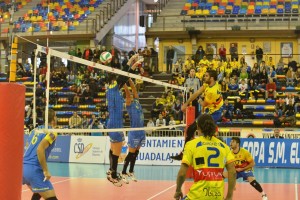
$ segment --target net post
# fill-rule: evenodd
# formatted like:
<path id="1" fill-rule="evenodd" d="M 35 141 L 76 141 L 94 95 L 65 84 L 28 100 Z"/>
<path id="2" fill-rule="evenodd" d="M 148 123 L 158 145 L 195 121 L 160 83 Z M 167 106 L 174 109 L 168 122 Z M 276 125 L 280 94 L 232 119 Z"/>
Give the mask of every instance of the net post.
<path id="1" fill-rule="evenodd" d="M 47 65 L 46 82 L 47 83 L 46 86 L 46 99 L 45 116 L 45 129 L 48 130 L 48 120 L 49 104 L 49 98 L 50 82 L 50 67 L 51 53 L 51 49 L 46 49 L 47 57 Z"/>
<path id="2" fill-rule="evenodd" d="M 34 81 L 33 92 L 33 111 L 32 115 L 33 119 L 33 127 L 36 127 L 36 116 L 37 118 L 36 113 L 36 88 L 37 80 L 36 82 L 37 78 L 37 56 L 39 52 L 38 47 L 35 52 L 34 64 L 33 68 L 34 66 L 34 79 L 33 83 Z"/>

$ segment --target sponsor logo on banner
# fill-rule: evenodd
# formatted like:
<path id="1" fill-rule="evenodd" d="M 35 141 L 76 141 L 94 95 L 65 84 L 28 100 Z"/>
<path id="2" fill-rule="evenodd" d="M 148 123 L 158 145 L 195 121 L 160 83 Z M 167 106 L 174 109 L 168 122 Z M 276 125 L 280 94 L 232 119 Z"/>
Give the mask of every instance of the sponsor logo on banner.
<path id="1" fill-rule="evenodd" d="M 146 140 L 145 144 L 140 148 L 138 157 L 137 158 L 136 164 L 147 165 L 180 165 L 181 163 L 182 162 L 175 161 L 170 158 L 170 156 L 176 155 L 182 151 L 184 145 L 184 141 L 183 137 L 147 137 Z M 105 163 L 109 164 L 109 158 L 107 153 L 105 161 Z M 108 153 L 109 149 L 109 144 L 106 150 Z M 108 145 L 109 143 L 109 137 L 107 137 L 107 139 Z M 128 141 L 128 139 L 126 136 L 125 140 Z M 125 148 L 123 147 L 124 148 L 124 152 L 125 152 Z"/>
<path id="2" fill-rule="evenodd" d="M 48 156 L 48 161 L 55 162 L 69 162 L 70 144 L 71 136 L 57 136 L 57 138 L 55 142 L 55 146 L 54 147 L 50 153 L 49 158 Z"/>
<path id="3" fill-rule="evenodd" d="M 71 162 L 90 163 L 104 163 L 104 157 L 106 145 L 106 137 L 90 136 L 72 136 L 71 138 L 70 153 L 69 161 Z"/>

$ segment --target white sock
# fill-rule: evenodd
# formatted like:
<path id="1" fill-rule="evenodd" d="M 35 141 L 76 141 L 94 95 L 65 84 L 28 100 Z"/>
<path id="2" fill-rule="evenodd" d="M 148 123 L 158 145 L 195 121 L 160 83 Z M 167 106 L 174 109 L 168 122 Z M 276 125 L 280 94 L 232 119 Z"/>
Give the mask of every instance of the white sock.
<path id="1" fill-rule="evenodd" d="M 262 196 L 266 195 L 264 191 L 260 193 L 262 194 Z"/>

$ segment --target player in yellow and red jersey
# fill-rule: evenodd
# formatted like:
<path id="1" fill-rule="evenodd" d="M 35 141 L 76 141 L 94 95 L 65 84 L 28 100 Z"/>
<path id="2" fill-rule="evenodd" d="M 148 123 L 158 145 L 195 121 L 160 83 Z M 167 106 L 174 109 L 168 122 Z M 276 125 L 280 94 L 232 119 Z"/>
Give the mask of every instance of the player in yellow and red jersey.
<path id="1" fill-rule="evenodd" d="M 230 200 L 232 199 L 235 182 L 236 172 L 234 166 L 234 157 L 228 146 L 214 136 L 216 128 L 216 126 L 211 116 L 207 114 L 203 114 L 198 117 L 197 122 L 198 132 L 200 133 L 200 137 L 190 141 L 186 144 L 181 166 L 177 178 L 177 185 L 174 197 L 177 200 L 181 199 L 183 196 L 181 189 L 183 183 L 189 166 L 193 166 L 194 182 L 187 195 L 184 199 L 187 200 L 224 200 L 224 185 L 223 172 L 225 165 L 228 172 L 228 188 L 225 200 Z"/>
<path id="2" fill-rule="evenodd" d="M 205 99 L 200 98 L 199 101 L 205 113 L 210 114 L 215 122 L 219 121 L 221 119 L 222 113 L 223 100 L 220 88 L 217 79 L 218 73 L 214 70 L 209 70 L 205 73 L 204 78 L 204 83 L 202 87 L 193 94 L 190 97 L 182 106 L 182 110 L 184 113 L 187 107 L 190 103 L 191 102 L 199 96 L 203 95 Z M 197 128 L 196 121 L 195 119 L 195 122 L 190 125 L 187 130 L 187 135 L 185 140 L 185 144 L 186 143 L 192 139 Z M 182 153 L 179 154 L 171 157 L 172 159 L 177 160 L 181 160 L 182 158 Z"/>
<path id="3" fill-rule="evenodd" d="M 263 190 L 261 186 L 256 180 L 253 174 L 253 168 L 255 165 L 255 163 L 252 156 L 249 151 L 245 149 L 240 147 L 240 138 L 236 137 L 232 137 L 232 139 L 230 145 L 231 149 L 235 158 L 235 166 L 237 174 L 237 179 L 242 177 L 244 181 L 248 181 L 257 191 L 261 193 L 262 197 L 262 200 L 268 200 L 267 196 Z M 224 177 L 227 177 L 227 173 L 224 173 Z"/>

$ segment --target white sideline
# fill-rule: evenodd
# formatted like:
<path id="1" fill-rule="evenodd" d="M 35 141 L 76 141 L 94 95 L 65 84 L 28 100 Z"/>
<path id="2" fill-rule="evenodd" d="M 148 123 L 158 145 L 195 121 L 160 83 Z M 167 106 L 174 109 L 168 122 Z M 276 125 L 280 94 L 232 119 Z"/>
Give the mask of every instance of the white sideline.
<path id="1" fill-rule="evenodd" d="M 166 189 L 154 195 L 147 199 L 148 200 L 150 200 L 158 196 L 163 193 L 176 186 L 176 184 L 173 185 Z"/>

